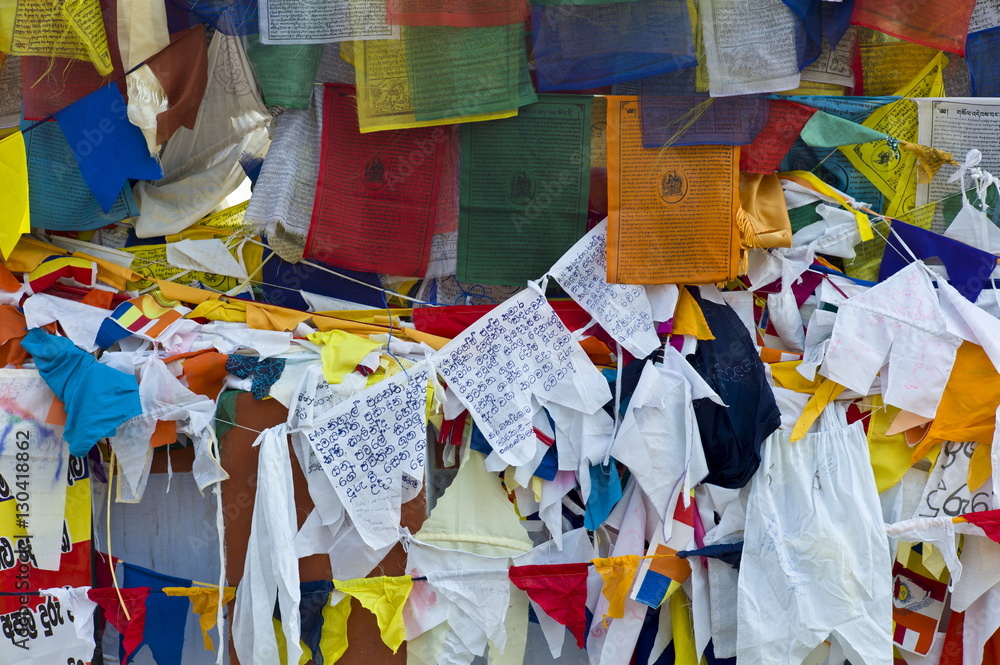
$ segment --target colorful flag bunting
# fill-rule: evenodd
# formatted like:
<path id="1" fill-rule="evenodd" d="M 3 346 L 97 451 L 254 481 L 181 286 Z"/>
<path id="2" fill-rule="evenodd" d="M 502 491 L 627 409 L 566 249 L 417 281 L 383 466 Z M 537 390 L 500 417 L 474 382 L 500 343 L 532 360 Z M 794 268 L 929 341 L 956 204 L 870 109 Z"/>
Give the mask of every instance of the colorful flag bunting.
<path id="1" fill-rule="evenodd" d="M 585 647 L 587 628 L 586 608 L 587 596 L 587 580 L 589 572 L 589 563 L 579 563 L 544 565 L 511 566 L 509 570 L 509 578 L 514 585 L 523 591 L 553 619 L 566 626 L 576 639 L 577 645 L 581 649 Z"/>

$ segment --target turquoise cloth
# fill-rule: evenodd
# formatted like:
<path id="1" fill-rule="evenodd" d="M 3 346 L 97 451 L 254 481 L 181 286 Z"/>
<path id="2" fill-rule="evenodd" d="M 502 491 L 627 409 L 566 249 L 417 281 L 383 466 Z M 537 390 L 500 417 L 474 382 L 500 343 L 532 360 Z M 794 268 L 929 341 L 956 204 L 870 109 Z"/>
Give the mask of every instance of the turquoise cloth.
<path id="1" fill-rule="evenodd" d="M 78 348 L 67 338 L 54 336 L 39 328 L 34 328 L 22 339 L 22 346 L 31 354 L 43 379 L 64 404 L 67 417 L 64 435 L 72 455 L 82 457 L 102 438 L 113 436 L 121 423 L 142 413 L 137 379 L 133 376 L 99 363 L 89 354 Z"/>

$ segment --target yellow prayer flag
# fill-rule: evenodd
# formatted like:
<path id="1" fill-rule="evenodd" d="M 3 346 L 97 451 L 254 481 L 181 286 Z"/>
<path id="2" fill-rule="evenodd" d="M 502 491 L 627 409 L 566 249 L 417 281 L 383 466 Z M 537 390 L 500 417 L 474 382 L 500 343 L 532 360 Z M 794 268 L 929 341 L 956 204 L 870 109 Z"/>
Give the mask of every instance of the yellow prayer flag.
<path id="1" fill-rule="evenodd" d="M 285 308 L 278 308 L 263 306 L 257 303 L 248 302 L 246 306 L 246 319 L 249 329 L 270 330 L 282 332 L 293 331 L 301 323 L 311 318 L 312 314 L 307 312 L 302 312 Z"/>
<path id="2" fill-rule="evenodd" d="M 613 557 L 593 559 L 591 562 L 603 579 L 602 593 L 609 603 L 603 618 L 624 618 L 625 600 L 632 585 L 639 563 L 639 557 L 635 555 L 626 555 Z"/>
<path id="3" fill-rule="evenodd" d="M 406 633 L 402 611 L 413 587 L 413 580 L 410 576 L 393 577 L 381 576 L 344 581 L 334 580 L 335 588 L 357 599 L 362 605 L 376 616 L 383 641 L 395 654 L 406 637 Z"/>
<path id="4" fill-rule="evenodd" d="M 5 260 L 10 256 L 22 234 L 30 232 L 30 219 L 27 164 L 25 146 L 22 132 L 18 132 L 0 141 L 0 180 L 4 183 L 0 190 L 0 208 L 3 212 L 6 221 L 0 231 L 0 250 Z"/>
<path id="5" fill-rule="evenodd" d="M 10 51 L 14 24 L 17 8 L 16 0 L 0 0 L 0 51 L 6 53 Z"/>
<path id="6" fill-rule="evenodd" d="M 715 338 L 709 327 L 701 308 L 685 287 L 681 286 L 679 290 L 679 295 L 674 314 L 672 333 L 678 335 L 691 335 L 700 340 L 714 340 Z"/>
<path id="7" fill-rule="evenodd" d="M 875 395 L 871 398 L 871 419 L 869 423 L 867 435 L 870 459 L 875 478 L 877 490 L 881 493 L 898 483 L 912 464 L 911 457 L 912 450 L 908 445 L 903 434 L 887 435 L 886 432 L 900 410 L 896 407 L 883 405 L 881 395 Z"/>
<path id="8" fill-rule="evenodd" d="M 772 248 L 779 247 L 792 247 L 792 230 L 781 183 L 776 174 L 750 174 L 741 172 L 739 177 L 740 209 L 737 214 L 737 220 L 741 233 L 741 242 L 744 247 Z"/>
<path id="9" fill-rule="evenodd" d="M 330 384 L 340 383 L 345 375 L 353 371 L 363 358 L 381 345 L 340 330 L 328 330 L 330 331 L 312 333 L 306 338 L 311 342 L 321 345 L 321 359 L 324 376 Z"/>
<path id="10" fill-rule="evenodd" d="M 185 596 L 190 600 L 192 611 L 199 615 L 199 624 L 202 632 L 205 649 L 211 651 L 215 649 L 209 631 L 217 625 L 217 613 L 219 601 L 219 587 L 164 587 L 162 590 L 165 595 L 172 597 Z M 236 587 L 225 587 L 222 602 L 227 604 L 234 599 Z"/>
<path id="11" fill-rule="evenodd" d="M 675 655 L 675 665 L 698 665 L 700 656 L 697 652 L 695 642 L 693 622 L 689 601 L 684 591 L 680 589 L 670 597 L 670 609 Z"/>
<path id="12" fill-rule="evenodd" d="M 279 661 L 278 665 L 288 665 L 287 650 L 287 641 L 282 628 L 280 620 L 272 618 L 272 623 L 279 657 Z M 311 660 L 311 655 L 307 648 L 302 648 L 300 657 L 296 665 L 307 665 Z M 303 644 L 300 639 L 300 648 Z"/>
<path id="13" fill-rule="evenodd" d="M 900 142 L 900 148 L 914 154 L 917 161 L 917 184 L 925 184 L 930 182 L 944 164 L 950 164 L 956 166 L 960 166 L 952 154 L 933 147 L 907 142 Z"/>
<path id="14" fill-rule="evenodd" d="M 853 213 L 857 222 L 860 236 L 863 241 L 873 240 L 874 236 L 870 220 L 867 215 L 852 204 L 845 195 L 832 187 L 812 173 L 805 171 L 791 171 L 778 174 L 779 179 L 792 181 L 802 186 L 812 189 L 820 194 L 836 201 L 845 209 Z M 872 145 L 870 144 L 858 144 L 862 145 Z"/>
<path id="15" fill-rule="evenodd" d="M 323 665 L 333 665 L 341 658 L 348 648 L 347 624 L 351 611 L 351 596 L 345 596 L 336 604 L 327 603 L 322 610 L 322 626 L 320 634 L 319 649 L 323 656 Z M 280 665 L 287 665 L 286 641 L 280 619 L 272 619 L 278 650 Z M 314 661 L 310 646 L 300 639 L 300 646 L 303 651 L 297 665 L 305 665 Z"/>
<path id="16" fill-rule="evenodd" d="M 127 267 L 121 266 L 105 259 L 82 252 L 74 252 L 73 256 L 91 261 L 97 265 L 98 273 L 98 279 L 107 284 L 121 291 L 126 290 L 128 282 L 140 279 L 142 276 Z"/>
<path id="17" fill-rule="evenodd" d="M 324 665 L 333 665 L 341 658 L 348 648 L 347 624 L 351 611 L 351 597 L 347 596 L 335 604 L 328 603 L 322 611 L 323 625 L 320 640 L 320 650 L 323 655 Z"/>
<path id="18" fill-rule="evenodd" d="M 202 302 L 195 307 L 185 318 L 206 318 L 210 320 L 218 320 L 232 322 L 246 322 L 247 318 L 246 309 L 246 303 L 242 301 L 232 302 L 215 299 L 210 299 Z M 166 297 L 166 292 L 161 289 Z"/>
<path id="19" fill-rule="evenodd" d="M 913 153 L 892 146 L 886 141 L 880 141 L 841 147 L 840 149 L 853 165 L 881 191 L 886 200 L 886 215 L 897 216 L 913 207 L 915 201 L 917 160 Z M 912 142 L 917 139 L 917 108 L 914 101 L 907 99 L 902 99 L 876 109 L 862 124 L 901 141 Z M 943 53 L 938 53 L 909 83 L 894 92 L 895 96 L 907 98 L 944 96 L 943 72 L 948 60 Z"/>
<path id="20" fill-rule="evenodd" d="M 800 374 L 797 369 L 801 365 L 802 360 L 774 362 L 769 364 L 772 376 L 777 386 L 795 392 L 813 394 L 823 381 L 823 377 L 818 375 L 811 381 Z"/>
<path id="21" fill-rule="evenodd" d="M 871 28 L 862 27 L 858 28 L 858 48 L 861 58 L 862 78 L 864 82 L 864 93 L 868 96 L 876 96 L 891 95 L 910 81 L 939 53 L 937 49 L 901 39 Z"/>
<path id="22" fill-rule="evenodd" d="M 17 0 L 12 19 L 12 34 L 9 44 L 9 52 L 15 55 L 70 58 L 90 61 L 103 77 L 112 74 L 113 66 L 104 25 L 103 11 L 99 0 L 64 0 L 58 3 L 53 3 L 46 0 Z M 0 29 L 6 27 L 8 16 L 5 10 L 0 16 Z"/>
<path id="23" fill-rule="evenodd" d="M 967 483 L 970 490 L 975 491 L 981 488 L 992 474 L 991 446 L 980 445 L 976 446 L 972 454 L 967 479 Z"/>

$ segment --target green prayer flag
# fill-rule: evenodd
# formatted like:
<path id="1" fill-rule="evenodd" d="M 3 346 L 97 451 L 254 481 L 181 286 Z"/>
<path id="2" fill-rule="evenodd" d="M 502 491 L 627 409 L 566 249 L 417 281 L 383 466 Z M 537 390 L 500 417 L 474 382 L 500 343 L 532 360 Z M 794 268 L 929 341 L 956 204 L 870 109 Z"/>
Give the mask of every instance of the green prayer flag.
<path id="1" fill-rule="evenodd" d="M 820 111 L 816 111 L 800 132 L 800 137 L 808 146 L 820 148 L 830 148 L 886 140 L 886 135 L 868 127 L 837 116 Z"/>
<path id="2" fill-rule="evenodd" d="M 457 279 L 468 282 L 523 286 L 527 280 L 540 278 L 586 231 L 590 175 L 591 97 L 552 94 L 539 96 L 539 102 L 521 108 L 518 117 L 463 125 L 461 171 Z"/>
<path id="3" fill-rule="evenodd" d="M 311 99 L 315 79 L 324 46 L 323 44 L 289 45 L 268 45 L 260 43 L 258 35 L 248 35 L 247 55 L 253 67 L 262 92 L 265 103 L 269 106 L 277 106 L 301 109 L 307 109 Z"/>
<path id="4" fill-rule="evenodd" d="M 509 110 L 537 101 L 527 65 L 524 24 L 518 24 L 489 27 L 461 28 L 442 26 L 404 27 L 401 35 L 405 46 L 413 111 L 417 121 L 425 121 Z"/>

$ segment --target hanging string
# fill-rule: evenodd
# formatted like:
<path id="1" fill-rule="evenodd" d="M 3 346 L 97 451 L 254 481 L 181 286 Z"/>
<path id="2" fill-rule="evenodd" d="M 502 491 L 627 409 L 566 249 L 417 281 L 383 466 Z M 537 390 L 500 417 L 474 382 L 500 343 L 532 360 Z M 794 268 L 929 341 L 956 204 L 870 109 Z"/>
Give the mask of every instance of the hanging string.
<path id="1" fill-rule="evenodd" d="M 393 328 L 392 324 L 393 320 L 391 309 L 390 309 L 385 296 L 385 290 L 382 291 L 382 300 L 389 318 L 390 324 L 388 334 L 388 341 L 386 345 L 386 353 L 392 357 L 395 360 L 402 370 L 407 379 L 409 379 L 408 373 L 405 367 L 392 351 L 391 346 L 393 338 L 392 332 Z"/>
<path id="2" fill-rule="evenodd" d="M 248 279 L 230 291 L 222 291 L 203 283 L 198 287 L 192 287 L 229 297 L 236 297 L 249 285 L 260 285 L 297 293 L 301 293 L 301 289 L 290 287 L 280 284 L 254 279 L 253 276 L 261 271 L 266 262 L 277 256 L 276 254 L 271 254 L 249 275 Z M 164 261 L 144 260 L 146 262 L 138 267 L 142 268 L 154 265 L 166 267 L 176 267 Z M 175 282 L 186 274 L 197 271 L 185 270 L 168 278 L 162 278 L 161 281 Z M 402 298 L 407 297 L 390 290 L 370 285 L 366 285 L 378 291 L 387 291 L 392 295 Z M 140 291 L 140 295 L 151 292 L 159 287 L 155 282 L 152 286 Z M 271 305 L 275 303 L 263 301 L 243 301 Z M 431 306 L 440 306 L 409 298 L 413 301 Z M 147 277 L 146 281 L 155 281 Z"/>
<path id="3" fill-rule="evenodd" d="M 348 281 L 353 282 L 371 289 L 389 293 L 396 297 L 412 302 L 427 306 L 441 306 L 436 304 L 425 301 L 402 294 L 383 287 L 378 287 L 342 274 L 332 269 L 308 260 L 304 260 L 300 263 L 331 274 L 332 274 Z"/>
<path id="4" fill-rule="evenodd" d="M 640 560 L 668 558 L 672 557 L 677 558 L 678 555 L 674 554 L 655 554 L 653 555 L 646 555 L 636 557 Z M 427 581 L 427 576 L 411 576 L 412 581 Z M 595 566 L 594 560 L 578 563 L 585 563 L 589 566 Z M 488 557 L 492 559 L 497 557 Z M 612 559 L 617 557 L 608 557 Z M 506 557 L 510 559 L 514 557 Z M 557 563 L 552 565 L 558 565 Z"/>
<path id="5" fill-rule="evenodd" d="M 886 242 L 886 246 L 891 248 L 907 263 L 911 262 L 911 258 L 902 253 L 898 247 L 894 244 L 889 242 L 889 238 L 877 229 L 876 225 L 872 225 L 872 229 Z M 906 247 L 905 243 L 902 243 L 897 234 L 893 234 L 893 237 L 897 239 L 905 247 Z M 915 254 L 912 259 L 916 260 Z M 890 233 L 892 233 L 891 226 L 890 227 Z"/>
<path id="6" fill-rule="evenodd" d="M 616 340 L 615 344 L 616 352 L 617 372 L 615 384 L 614 419 L 614 431 L 616 436 L 622 423 L 622 417 L 620 412 L 622 396 L 622 381 L 624 365 L 623 360 L 623 352 L 620 345 Z M 606 451 L 602 466 L 608 466 L 610 461 L 612 445 Z"/>
<path id="7" fill-rule="evenodd" d="M 24 590 L 26 591 L 6 592 L 0 592 L 0 597 L 13 596 L 30 596 L 37 597 L 42 595 L 41 590 Z M 164 594 L 165 592 L 161 590 L 150 590 L 148 594 Z M 129 590 L 127 586 L 125 590 Z M 125 609 L 124 603 L 122 606 Z M 201 584 L 200 582 L 195 584 Z M 127 609 L 126 614 L 127 616 Z"/>
<path id="8" fill-rule="evenodd" d="M 19 132 L 24 134 L 45 123 L 54 120 L 58 114 L 73 105 L 74 102 L 59 110 L 35 122 Z M 117 84 L 120 81 L 146 64 L 144 60 L 128 71 L 104 85 L 100 86 L 98 90 L 102 88 Z"/>
<path id="9" fill-rule="evenodd" d="M 828 159 L 839 150 L 839 147 L 835 148 L 816 164 L 809 172 L 814 172 Z"/>
<path id="10" fill-rule="evenodd" d="M 216 417 L 214 420 L 231 426 L 232 427 L 243 429 L 257 434 L 259 435 L 263 433 L 263 431 L 259 430 L 226 420 Z"/>
<path id="11" fill-rule="evenodd" d="M 439 306 L 439 305 L 408 296 L 380 286 L 375 286 L 371 284 L 343 274 L 329 267 L 309 260 L 303 259 L 299 263 L 334 275 L 340 278 L 370 289 L 382 292 L 387 292 L 396 297 L 423 305 L 428 306 Z M 266 249 L 272 249 L 269 245 L 257 239 L 253 236 L 242 237 L 245 241 L 259 246 Z M 289 288 L 278 285 L 268 284 L 280 288 Z"/>
<path id="12" fill-rule="evenodd" d="M 17 596 L 21 595 L 34 596 L 40 596 L 40 590 L 29 590 L 31 591 L 9 592 L 0 592 L 0 596 Z M 637 559 L 642 560 L 670 558 L 678 558 L 680 553 L 676 554 L 659 554 L 638 556 Z M 202 587 L 215 589 L 222 587 L 211 584 L 194 581 L 191 588 Z M 428 576 L 413 576 L 401 575 L 400 577 L 410 577 L 412 581 L 428 581 Z M 164 594 L 164 590 L 150 590 L 148 594 Z M 683 552 L 688 556 L 707 556 L 702 554 L 695 554 L 692 552 Z M 594 560 L 579 563 L 585 563 L 589 566 L 595 566 Z M 500 558 L 505 558 L 510 559 L 516 557 L 482 557 L 495 559 Z M 456 572 L 461 573 L 465 571 L 441 571 L 444 572 Z M 220 601 L 223 595 L 219 593 Z M 353 580 L 339 580 L 344 582 Z M 355 578 L 358 579 L 370 579 L 368 578 Z"/>
<path id="13" fill-rule="evenodd" d="M 216 497 L 216 506 L 217 510 L 216 517 L 217 536 L 219 541 L 220 572 L 218 586 L 220 590 L 218 597 L 218 602 L 216 614 L 220 645 L 217 654 L 217 665 L 223 665 L 223 645 L 227 644 L 225 633 L 224 608 L 223 598 L 225 594 L 226 574 L 226 559 L 224 513 L 221 492 L 221 481 L 213 484 L 213 492 Z M 213 444 L 218 452 L 219 448 L 217 438 Z"/>
<path id="14" fill-rule="evenodd" d="M 111 496 L 113 487 L 114 473 L 116 461 L 115 451 L 112 448 L 110 460 L 110 465 L 107 488 L 107 512 L 106 516 L 107 538 L 107 546 L 108 562 L 113 582 L 119 601 L 121 607 L 125 615 L 127 620 L 131 621 L 131 615 L 124 601 L 117 578 L 112 554 L 111 527 Z"/>

